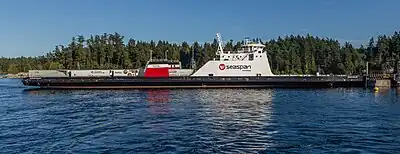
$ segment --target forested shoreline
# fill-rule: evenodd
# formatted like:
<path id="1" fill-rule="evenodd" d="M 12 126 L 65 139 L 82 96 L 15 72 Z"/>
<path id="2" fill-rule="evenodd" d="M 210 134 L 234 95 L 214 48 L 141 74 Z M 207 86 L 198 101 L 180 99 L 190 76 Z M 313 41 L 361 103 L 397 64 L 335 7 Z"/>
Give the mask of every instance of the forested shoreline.
<path id="1" fill-rule="evenodd" d="M 143 67 L 149 58 L 151 49 L 154 58 L 165 58 L 165 50 L 169 59 L 180 60 L 184 68 L 191 68 L 191 59 L 194 58 L 195 62 L 195 66 L 201 66 L 210 59 L 214 57 L 218 44 L 216 40 L 202 44 L 195 42 L 192 44 L 185 42 L 179 44 L 166 41 L 149 41 L 149 42 L 131 39 L 127 43 L 123 42 L 124 36 L 117 33 L 105 33 L 101 35 L 94 35 L 87 38 L 81 35 L 72 38 L 71 43 L 64 45 L 57 45 L 54 50 L 45 55 L 36 57 L 0 58 L 0 73 L 7 73 L 14 74 L 20 72 L 26 72 L 33 69 L 129 69 Z M 323 38 L 306 35 L 308 36 L 293 35 L 281 37 L 267 41 L 254 39 L 266 45 L 266 48 L 272 69 L 275 74 L 315 74 L 318 69 L 323 74 L 362 74 L 366 67 L 366 62 L 370 63 L 370 68 L 386 70 L 391 69 L 397 70 L 397 63 L 400 59 L 400 36 L 399 32 L 394 32 L 391 36 L 381 35 L 371 38 L 367 46 L 354 47 L 349 43 L 340 44 L 339 41 L 332 38 Z M 244 41 L 237 41 L 229 40 L 225 45 L 224 50 L 236 50 Z"/>

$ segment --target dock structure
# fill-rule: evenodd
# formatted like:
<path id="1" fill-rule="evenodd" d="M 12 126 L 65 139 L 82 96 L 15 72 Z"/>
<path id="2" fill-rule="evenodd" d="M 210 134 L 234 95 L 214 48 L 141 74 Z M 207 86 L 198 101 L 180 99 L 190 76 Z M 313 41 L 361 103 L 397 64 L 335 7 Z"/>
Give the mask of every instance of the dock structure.
<path id="1" fill-rule="evenodd" d="M 396 75 L 387 73 L 380 71 L 376 71 L 372 72 L 366 76 L 367 80 L 366 79 L 367 85 L 367 87 L 380 88 L 385 88 L 398 87 L 397 82 L 395 78 L 395 76 Z"/>
<path id="2" fill-rule="evenodd" d="M 393 84 L 391 84 L 396 86 L 394 87 L 400 87 L 400 73 L 398 73 L 394 75 L 393 80 Z"/>

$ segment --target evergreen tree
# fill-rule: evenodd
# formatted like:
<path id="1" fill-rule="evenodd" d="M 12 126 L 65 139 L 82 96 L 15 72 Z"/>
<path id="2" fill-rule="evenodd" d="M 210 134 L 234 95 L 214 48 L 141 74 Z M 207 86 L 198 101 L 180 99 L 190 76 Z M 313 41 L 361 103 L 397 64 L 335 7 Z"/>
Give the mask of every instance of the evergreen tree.
<path id="1" fill-rule="evenodd" d="M 11 73 L 26 72 L 32 69 L 113 69 L 118 68 L 122 69 L 137 68 L 143 67 L 149 59 L 151 49 L 153 52 L 153 58 L 165 58 L 165 51 L 167 51 L 167 59 L 181 60 L 183 68 L 190 68 L 192 56 L 198 68 L 215 57 L 215 52 L 218 47 L 218 43 L 216 39 L 211 42 L 207 42 L 203 44 L 183 42 L 179 44 L 161 40 L 157 41 L 152 40 L 148 42 L 137 40 L 131 38 L 126 44 L 123 41 L 125 37 L 117 33 L 110 34 L 106 33 L 99 35 L 92 35 L 86 38 L 81 35 L 72 38 L 70 43 L 66 45 L 56 45 L 54 50 L 42 56 L 9 58 L 3 57 L 0 58 L 0 73 Z M 262 42 L 266 45 L 265 52 L 267 52 L 268 57 L 272 71 L 276 74 L 314 74 L 318 71 L 324 74 L 361 74 L 365 69 L 366 62 L 369 62 L 370 69 L 381 69 L 385 70 L 392 69 L 396 70 L 400 60 L 400 36 L 399 32 L 394 32 L 392 36 L 381 35 L 377 36 L 376 42 L 373 36 L 371 37 L 368 45 L 355 48 L 350 43 L 346 42 L 342 45 L 336 40 L 329 38 L 321 38 L 309 35 L 303 36 L 297 35 L 293 35 L 281 37 L 267 41 L 263 41 L 257 37 L 254 41 Z M 224 51 L 235 50 L 239 49 L 244 42 L 229 40 L 224 47 Z"/>

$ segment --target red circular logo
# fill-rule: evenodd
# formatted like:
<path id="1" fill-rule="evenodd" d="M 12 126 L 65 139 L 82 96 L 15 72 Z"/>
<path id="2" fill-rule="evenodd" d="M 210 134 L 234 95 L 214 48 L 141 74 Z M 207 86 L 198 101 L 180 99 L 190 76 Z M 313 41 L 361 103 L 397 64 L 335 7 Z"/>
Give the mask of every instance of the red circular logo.
<path id="1" fill-rule="evenodd" d="M 220 70 L 224 70 L 225 68 L 225 64 L 220 64 L 219 67 Z"/>

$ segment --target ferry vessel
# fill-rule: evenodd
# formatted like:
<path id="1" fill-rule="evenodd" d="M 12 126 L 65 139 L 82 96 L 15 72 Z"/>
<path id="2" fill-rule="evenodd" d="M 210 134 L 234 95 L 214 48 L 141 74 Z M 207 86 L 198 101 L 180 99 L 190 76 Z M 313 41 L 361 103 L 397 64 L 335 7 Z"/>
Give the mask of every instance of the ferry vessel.
<path id="1" fill-rule="evenodd" d="M 365 77 L 361 76 L 333 75 L 276 75 L 272 73 L 265 48 L 265 45 L 257 42 L 250 42 L 247 38 L 239 50 L 233 51 L 224 51 L 219 33 L 217 33 L 218 49 L 214 58 L 206 63 L 197 70 L 191 69 L 182 69 L 181 62 L 177 61 L 164 59 L 153 60 L 151 56 L 145 67 L 141 69 L 101 70 L 30 70 L 27 78 L 22 79 L 22 83 L 27 86 L 56 89 L 93 89 L 104 88 L 108 89 L 123 88 L 226 88 L 266 87 L 287 88 L 318 88 L 341 87 L 363 87 L 365 84 Z"/>

